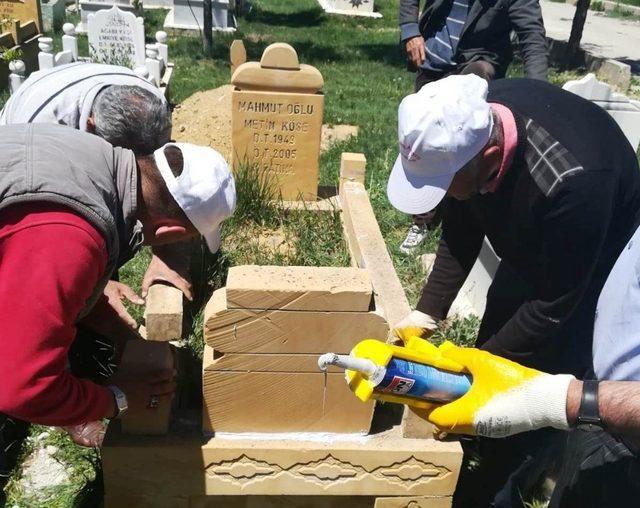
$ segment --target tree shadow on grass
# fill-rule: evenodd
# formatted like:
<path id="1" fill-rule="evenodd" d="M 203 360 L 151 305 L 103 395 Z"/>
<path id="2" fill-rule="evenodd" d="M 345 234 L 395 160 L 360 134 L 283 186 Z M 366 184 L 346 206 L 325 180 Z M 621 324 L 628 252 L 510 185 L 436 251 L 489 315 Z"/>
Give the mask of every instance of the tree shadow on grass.
<path id="1" fill-rule="evenodd" d="M 274 26 L 299 27 L 311 27 L 320 25 L 323 20 L 323 11 L 319 6 L 310 9 L 289 13 L 282 13 L 266 9 L 256 4 L 250 13 L 245 16 L 247 20 L 253 22 L 259 22 Z"/>

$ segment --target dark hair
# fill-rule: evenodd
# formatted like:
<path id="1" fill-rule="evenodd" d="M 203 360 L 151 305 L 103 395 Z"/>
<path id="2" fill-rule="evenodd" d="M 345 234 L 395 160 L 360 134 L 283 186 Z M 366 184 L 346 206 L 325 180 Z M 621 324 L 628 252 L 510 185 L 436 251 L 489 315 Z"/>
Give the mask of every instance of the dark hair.
<path id="1" fill-rule="evenodd" d="M 94 100 L 91 113 L 95 123 L 95 134 L 101 137 L 113 145 L 130 149 L 137 155 L 147 155 L 159 148 L 170 140 L 172 123 L 170 110 L 168 104 L 154 93 L 144 88 L 137 86 L 113 85 L 101 90 Z"/>

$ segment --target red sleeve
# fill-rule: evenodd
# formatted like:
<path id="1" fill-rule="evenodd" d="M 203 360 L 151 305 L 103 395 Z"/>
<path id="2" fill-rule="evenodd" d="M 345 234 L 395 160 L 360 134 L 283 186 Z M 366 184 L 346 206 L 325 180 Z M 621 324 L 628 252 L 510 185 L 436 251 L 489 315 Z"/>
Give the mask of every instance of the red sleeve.
<path id="1" fill-rule="evenodd" d="M 109 390 L 92 382 L 74 377 L 67 369 L 67 353 L 76 333 L 76 319 L 106 268 L 107 254 L 103 238 L 88 222 L 64 208 L 40 204 L 13 206 L 1 213 L 0 224 L 0 412 L 31 422 L 47 425 L 72 425 L 100 419 L 107 415 L 112 398 Z"/>

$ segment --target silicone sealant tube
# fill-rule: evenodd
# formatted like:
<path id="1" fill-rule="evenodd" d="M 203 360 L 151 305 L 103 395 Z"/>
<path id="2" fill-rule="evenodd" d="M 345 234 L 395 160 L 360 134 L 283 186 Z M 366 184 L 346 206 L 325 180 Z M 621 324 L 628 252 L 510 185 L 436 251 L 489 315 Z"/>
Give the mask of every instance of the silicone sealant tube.
<path id="1" fill-rule="evenodd" d="M 448 372 L 428 365 L 393 357 L 388 363 L 382 380 L 375 386 L 374 390 L 379 392 L 407 396 L 437 402 L 450 402 L 463 396 L 471 388 L 471 379 L 469 375 Z"/>
<path id="2" fill-rule="evenodd" d="M 462 396 L 471 388 L 471 377 L 465 374 L 454 373 L 446 371 L 427 365 L 394 357 L 389 361 L 386 367 L 375 364 L 373 361 L 348 355 L 338 355 L 331 352 L 321 356 L 318 363 L 320 368 L 326 372 L 327 365 L 335 365 L 347 369 L 360 372 L 374 385 L 374 391 L 436 402 L 449 402 Z"/>

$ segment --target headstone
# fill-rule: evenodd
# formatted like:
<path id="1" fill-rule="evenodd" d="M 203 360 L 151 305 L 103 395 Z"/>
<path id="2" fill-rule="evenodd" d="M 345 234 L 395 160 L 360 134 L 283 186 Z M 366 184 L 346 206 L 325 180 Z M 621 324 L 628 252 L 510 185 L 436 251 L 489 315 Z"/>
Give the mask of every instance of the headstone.
<path id="1" fill-rule="evenodd" d="M 0 53 L 4 55 L 0 60 L 0 82 L 6 83 L 10 73 L 8 56 L 4 53 L 8 50 L 20 50 L 21 59 L 25 65 L 26 73 L 38 69 L 38 57 L 39 51 L 38 40 L 42 31 L 42 20 L 39 0 L 0 0 Z"/>
<path id="2" fill-rule="evenodd" d="M 640 144 L 640 106 L 634 101 L 622 94 L 615 92 L 610 85 L 603 82 L 598 81 L 594 74 L 590 73 L 579 80 L 568 81 L 562 88 L 593 102 L 607 111 L 614 119 L 618 124 L 629 141 L 634 150 L 637 151 Z"/>
<path id="3" fill-rule="evenodd" d="M 79 0 L 81 19 L 76 28 L 77 33 L 87 33 L 88 20 L 90 15 L 102 10 L 107 10 L 116 5 L 121 10 L 137 14 L 137 9 L 131 0 Z"/>
<path id="4" fill-rule="evenodd" d="M 65 6 L 66 8 L 65 0 L 43 0 L 41 3 L 42 18 L 43 26 L 43 31 L 46 32 L 56 31 L 60 29 L 65 19 Z"/>
<path id="5" fill-rule="evenodd" d="M 99 11 L 89 17 L 88 22 L 88 36 L 89 48 L 92 59 L 97 62 L 124 66 L 132 68 L 145 65 L 145 43 L 143 19 L 129 12 L 123 11 L 116 6 L 106 10 Z"/>
<path id="6" fill-rule="evenodd" d="M 20 21 L 20 25 L 24 25 L 32 21 L 34 21 L 37 27 L 37 31 L 41 33 L 42 31 L 42 22 L 40 4 L 39 0 L 0 0 L 0 20 L 15 20 Z M 0 29 L 0 32 L 4 32 L 4 29 Z"/>
<path id="7" fill-rule="evenodd" d="M 235 72 L 236 68 L 246 62 L 247 58 L 246 49 L 244 43 L 241 39 L 237 39 L 232 42 L 230 49 L 230 55 L 231 75 Z"/>
<path id="8" fill-rule="evenodd" d="M 204 24 L 204 19 L 203 0 L 173 0 L 173 7 L 168 14 L 165 20 L 164 27 L 171 29 L 201 31 Z M 215 31 L 234 31 L 236 28 L 236 21 L 229 0 L 212 0 L 212 29 Z"/>
<path id="9" fill-rule="evenodd" d="M 360 16 L 378 18 L 383 16 L 379 13 L 374 11 L 374 0 L 319 0 L 319 3 L 324 10 L 330 14 L 340 14 L 352 16 Z"/>
<path id="10" fill-rule="evenodd" d="M 283 200 L 313 200 L 317 198 L 320 144 L 324 99 L 322 92 L 323 78 L 316 68 L 306 65 L 300 65 L 296 51 L 289 44 L 275 43 L 266 48 L 260 62 L 246 62 L 238 67 L 231 78 L 235 88 L 232 95 L 232 130 L 233 162 L 235 170 L 243 165 L 256 166 L 276 183 Z"/>

